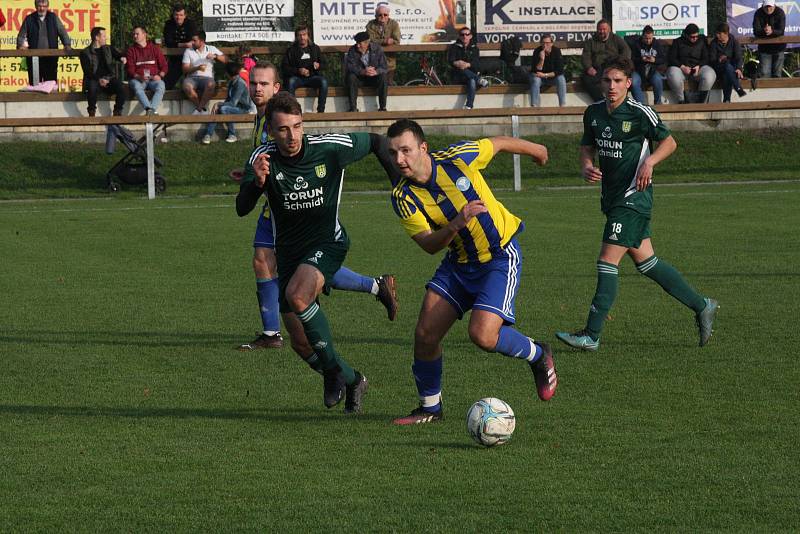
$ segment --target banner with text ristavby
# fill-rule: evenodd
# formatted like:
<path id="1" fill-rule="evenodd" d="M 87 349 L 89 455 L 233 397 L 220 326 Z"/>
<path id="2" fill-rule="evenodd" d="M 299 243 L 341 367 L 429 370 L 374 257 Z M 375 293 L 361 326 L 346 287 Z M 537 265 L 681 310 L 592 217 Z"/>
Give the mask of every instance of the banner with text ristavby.
<path id="1" fill-rule="evenodd" d="M 341 1 L 333 0 L 312 0 L 314 40 L 319 46 L 353 44 L 353 36 L 357 33 L 365 30 L 366 24 L 375 18 L 375 11 L 378 6 L 387 5 L 390 11 L 390 17 L 398 22 L 401 32 L 401 44 L 442 43 L 455 41 L 459 28 L 469 25 L 470 13 L 468 0 L 394 0 L 390 1 L 356 0 Z"/>
<path id="2" fill-rule="evenodd" d="M 540 42 L 542 35 L 549 35 L 558 40 L 579 41 L 590 39 L 596 29 L 596 24 L 602 17 L 602 0 L 478 0 L 476 10 L 478 42 L 497 43 L 514 36 L 520 38 L 522 42 Z"/>
<path id="3" fill-rule="evenodd" d="M 294 38 L 294 0 L 203 0 L 202 4 L 203 12 L 203 27 L 206 32 L 206 37 L 208 42 L 223 41 L 265 41 L 269 42 L 282 41 L 292 42 Z"/>
<path id="4" fill-rule="evenodd" d="M 730 27 L 730 31 L 737 38 L 753 36 L 753 18 L 755 13 L 763 4 L 763 0 L 727 0 L 727 21 Z M 786 16 L 784 36 L 800 36 L 800 0 L 776 0 L 775 4 L 783 10 Z M 791 47 L 796 45 L 788 45 Z"/>
<path id="5" fill-rule="evenodd" d="M 698 25 L 701 34 L 708 35 L 707 18 L 707 0 L 613 0 L 612 9 L 613 31 L 620 36 L 635 35 L 640 35 L 644 26 L 649 25 L 653 27 L 655 35 L 660 38 L 674 38 L 679 37 L 686 26 L 690 23 Z"/>
<path id="6" fill-rule="evenodd" d="M 59 17 L 72 41 L 72 48 L 78 51 L 91 43 L 90 33 L 91 28 L 97 26 L 105 27 L 110 35 L 111 17 L 110 0 L 70 0 L 60 1 L 50 0 L 50 9 Z M 0 30 L 0 50 L 13 50 L 17 48 L 17 38 L 25 17 L 35 11 L 34 2 L 30 0 L 0 0 L 0 10 L 6 18 L 6 23 Z M 28 67 L 28 59 L 19 57 L 0 58 L 0 91 L 5 92 L 16 91 L 28 85 L 27 71 Z M 81 91 L 83 75 L 78 57 L 60 58 L 58 65 L 58 82 L 61 91 Z M 59 41 L 59 48 L 63 47 Z"/>

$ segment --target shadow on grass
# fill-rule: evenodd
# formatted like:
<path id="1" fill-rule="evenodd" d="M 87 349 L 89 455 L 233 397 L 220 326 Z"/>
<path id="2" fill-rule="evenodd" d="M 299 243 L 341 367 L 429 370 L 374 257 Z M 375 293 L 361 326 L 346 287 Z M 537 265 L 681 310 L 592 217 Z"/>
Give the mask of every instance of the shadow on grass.
<path id="1" fill-rule="evenodd" d="M 29 169 L 39 171 L 33 174 L 35 183 L 29 184 L 28 188 L 40 188 L 44 190 L 57 190 L 66 187 L 89 191 L 106 191 L 106 173 L 120 158 L 107 157 L 101 159 L 102 154 L 98 152 L 94 159 L 95 167 L 106 163 L 108 167 L 94 168 L 88 168 L 81 159 L 73 160 L 62 157 L 57 153 L 45 156 L 29 157 L 22 158 L 22 163 Z"/>
<path id="2" fill-rule="evenodd" d="M 167 418 L 182 419 L 201 418 L 231 420 L 245 420 L 296 423 L 337 420 L 342 417 L 348 420 L 381 421 L 391 424 L 391 415 L 376 413 L 367 413 L 356 416 L 342 414 L 336 407 L 331 411 L 321 409 L 283 408 L 275 411 L 257 409 L 185 408 L 108 407 L 72 406 L 1 405 L 0 414 L 39 416 L 134 418 Z"/>

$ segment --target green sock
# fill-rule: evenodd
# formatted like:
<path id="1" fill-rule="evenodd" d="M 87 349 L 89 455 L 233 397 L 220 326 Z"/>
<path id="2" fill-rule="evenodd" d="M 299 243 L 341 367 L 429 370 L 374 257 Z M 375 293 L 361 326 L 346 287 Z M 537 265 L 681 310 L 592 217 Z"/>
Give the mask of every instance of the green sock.
<path id="1" fill-rule="evenodd" d="M 618 288 L 618 267 L 617 265 L 597 260 L 597 284 L 595 294 L 593 298 L 586 326 L 586 330 L 594 340 L 599 339 L 607 315 L 612 306 L 617 294 Z"/>
<path id="2" fill-rule="evenodd" d="M 323 371 L 322 365 L 322 361 L 316 353 L 312 353 L 308 358 L 302 358 L 309 366 L 313 370 L 321 374 Z"/>
<path id="3" fill-rule="evenodd" d="M 327 319 L 318 304 L 314 302 L 305 310 L 297 314 L 303 326 L 306 337 L 320 360 L 321 369 L 327 370 L 339 366 L 347 384 L 355 383 L 355 372 L 346 361 L 342 359 L 335 349 Z"/>
<path id="4" fill-rule="evenodd" d="M 705 302 L 704 297 L 695 291 L 675 268 L 664 260 L 660 260 L 657 256 L 654 255 L 640 263 L 636 265 L 638 271 L 656 282 L 668 293 L 686 306 L 699 313 L 705 308 Z"/>

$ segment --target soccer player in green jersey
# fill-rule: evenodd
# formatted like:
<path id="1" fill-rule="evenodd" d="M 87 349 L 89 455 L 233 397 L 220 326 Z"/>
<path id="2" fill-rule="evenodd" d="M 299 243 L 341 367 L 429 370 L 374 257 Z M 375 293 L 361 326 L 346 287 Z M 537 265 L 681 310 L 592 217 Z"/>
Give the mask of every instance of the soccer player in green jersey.
<path id="1" fill-rule="evenodd" d="M 677 145 L 670 132 L 653 109 L 628 97 L 633 66 L 629 59 L 619 59 L 604 65 L 602 83 L 605 99 L 589 106 L 583 116 L 584 132 L 581 142 L 580 159 L 583 177 L 589 183 L 601 182 L 601 208 L 607 219 L 603 233 L 601 250 L 597 262 L 597 285 L 585 328 L 574 333 L 558 332 L 555 337 L 570 346 L 589 351 L 596 351 L 606 317 L 616 297 L 618 288 L 618 265 L 626 253 L 633 260 L 638 271 L 658 283 L 665 291 L 694 311 L 699 332 L 699 345 L 704 346 L 710 339 L 718 302 L 696 292 L 673 266 L 656 256 L 651 239 L 650 221 L 653 199 L 652 175 L 654 167 L 675 152 Z M 599 168 L 594 165 L 595 154 L 599 160 Z M 659 143 L 651 154 L 653 142 Z"/>
<path id="2" fill-rule="evenodd" d="M 362 398 L 367 389 L 367 379 L 347 363 L 336 351 L 328 322 L 317 300 L 320 293 L 331 285 L 334 277 L 344 261 L 349 245 L 349 238 L 338 218 L 339 202 L 345 166 L 381 149 L 381 136 L 368 133 L 305 135 L 301 107 L 292 95 L 282 92 L 272 97 L 266 105 L 266 118 L 272 140 L 256 148 L 246 166 L 241 188 L 236 201 L 237 213 L 242 217 L 254 208 L 262 194 L 267 197 L 275 239 L 275 252 L 278 274 L 280 310 L 294 350 L 315 370 L 322 373 L 324 378 L 324 403 L 329 408 L 339 403 L 344 395 L 346 413 L 360 412 Z"/>

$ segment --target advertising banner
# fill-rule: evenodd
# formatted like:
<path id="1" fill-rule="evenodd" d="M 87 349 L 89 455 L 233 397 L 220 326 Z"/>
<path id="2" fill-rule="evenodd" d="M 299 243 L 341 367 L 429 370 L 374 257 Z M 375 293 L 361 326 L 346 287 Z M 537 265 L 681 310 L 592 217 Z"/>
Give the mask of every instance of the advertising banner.
<path id="1" fill-rule="evenodd" d="M 99 26 L 105 27 L 110 36 L 111 20 L 110 0 L 68 0 L 60 1 L 50 0 L 50 9 L 59 17 L 71 39 L 73 50 L 80 50 L 91 44 L 90 31 L 92 27 Z M 16 50 L 16 40 L 24 19 L 29 14 L 35 12 L 33 0 L 0 0 L 0 8 L 6 20 L 5 24 L 0 30 L 0 50 Z M 27 58 L 0 58 L 0 91 L 7 92 L 16 91 L 28 85 L 27 69 L 28 65 Z M 58 78 L 59 86 L 62 91 L 81 91 L 83 74 L 78 57 L 60 58 L 58 65 Z M 63 47 L 59 41 L 59 48 Z"/>
<path id="2" fill-rule="evenodd" d="M 660 38 L 672 38 L 679 37 L 686 26 L 690 23 L 695 23 L 699 28 L 701 34 L 708 35 L 709 31 L 707 20 L 707 5 L 706 0 L 613 0 L 612 9 L 613 31 L 620 36 L 641 34 L 643 27 L 649 25 L 653 27 L 656 36 Z"/>
<path id="3" fill-rule="evenodd" d="M 602 17 L 602 0 L 477 0 L 477 21 L 478 43 L 497 43 L 515 35 L 524 42 L 540 42 L 542 35 L 550 35 L 558 40 L 583 41 L 591 38 L 596 29 L 596 24 Z"/>
<path id="4" fill-rule="evenodd" d="M 731 34 L 737 37 L 751 37 L 753 34 L 752 25 L 754 13 L 762 4 L 762 0 L 727 0 L 727 21 L 730 27 Z M 794 0 L 788 1 L 776 0 L 776 6 L 781 8 L 786 15 L 785 36 L 796 36 L 800 35 L 800 0 Z"/>
<path id="5" fill-rule="evenodd" d="M 294 40 L 294 0 L 203 0 L 202 4 L 203 12 L 203 25 L 208 42 L 223 41 L 237 42 L 242 41 L 285 41 L 290 42 Z"/>
<path id="6" fill-rule="evenodd" d="M 444 43 L 455 41 L 458 29 L 469 24 L 469 0 L 394 0 L 390 1 L 358 0 L 339 1 L 335 0 L 312 0 L 314 40 L 319 46 L 352 44 L 354 34 L 365 30 L 366 24 L 375 17 L 375 11 L 378 6 L 387 5 L 390 10 L 390 17 L 398 22 L 401 32 L 402 40 L 401 44 L 416 44 L 436 42 Z"/>

